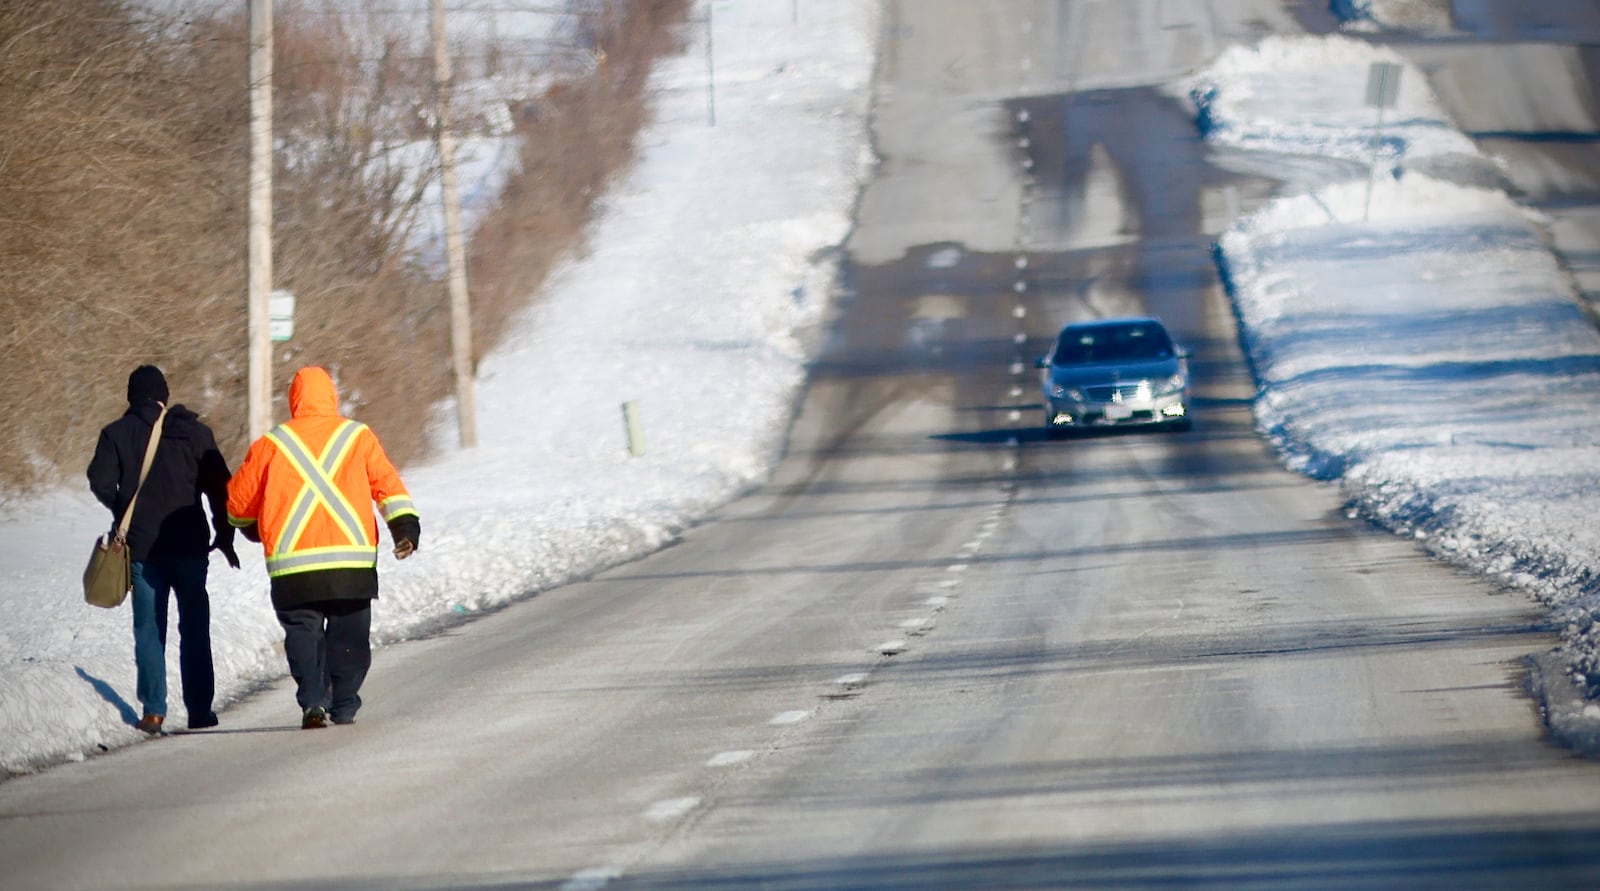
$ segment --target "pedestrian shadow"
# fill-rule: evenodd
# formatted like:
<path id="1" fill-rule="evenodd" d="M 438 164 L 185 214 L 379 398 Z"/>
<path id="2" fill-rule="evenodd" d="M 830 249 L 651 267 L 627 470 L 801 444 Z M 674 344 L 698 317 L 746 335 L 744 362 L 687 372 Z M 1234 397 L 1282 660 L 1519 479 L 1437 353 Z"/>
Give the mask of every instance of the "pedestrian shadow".
<path id="1" fill-rule="evenodd" d="M 128 703 L 105 681 L 89 674 L 80 666 L 74 666 L 76 673 L 85 681 L 105 700 L 117 709 L 124 723 L 130 726 L 137 726 L 140 719 L 139 712 Z"/>
<path id="2" fill-rule="evenodd" d="M 287 725 L 236 728 L 221 728 L 215 727 L 192 730 L 188 729 L 163 730 L 163 736 L 192 736 L 196 737 L 207 736 L 272 733 L 285 732 L 301 732 L 303 728 L 299 724 Z"/>

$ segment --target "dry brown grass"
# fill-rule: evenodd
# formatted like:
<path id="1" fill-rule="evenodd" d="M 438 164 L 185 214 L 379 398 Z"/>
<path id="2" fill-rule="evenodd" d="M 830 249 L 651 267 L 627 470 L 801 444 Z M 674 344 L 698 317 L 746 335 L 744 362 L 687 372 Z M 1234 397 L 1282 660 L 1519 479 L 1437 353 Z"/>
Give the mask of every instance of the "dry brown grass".
<path id="1" fill-rule="evenodd" d="M 0 332 L 0 417 L 0 500 L 82 473 L 99 428 L 123 411 L 126 372 L 147 361 L 166 370 L 175 398 L 206 416 L 233 462 L 245 447 L 245 194 L 248 128 L 246 24 L 238 9 L 169 26 L 143 20 L 119 0 L 12 2 L 0 3 L 0 301 L 6 312 Z M 384 34 L 369 21 L 295 15 L 281 0 L 276 39 L 275 113 L 275 283 L 298 296 L 295 337 L 275 349 L 276 417 L 284 417 L 281 386 L 303 364 L 321 364 L 334 371 L 353 414 L 374 425 L 400 463 L 423 454 L 428 417 L 449 391 L 448 300 L 438 274 L 418 265 L 408 246 L 424 184 L 388 153 L 419 135 L 419 111 L 430 99 L 425 35 Z M 509 319 L 525 306 L 557 259 L 580 242 L 593 198 L 628 161 L 645 112 L 644 89 L 652 62 L 672 48 L 689 0 L 637 0 L 595 24 L 606 62 L 549 93 L 521 128 L 526 140 L 521 173 L 509 182 L 502 202 L 471 235 L 471 276 L 478 356 L 493 347 Z"/>
<path id="2" fill-rule="evenodd" d="M 647 121 L 646 87 L 655 60 L 682 48 L 678 26 L 688 14 L 690 0 L 635 0 L 625 15 L 611 13 L 593 23 L 594 40 L 603 61 L 585 76 L 565 82 L 524 106 L 516 120 L 522 143 L 520 173 L 508 182 L 497 207 L 483 219 L 472 239 L 469 270 L 473 293 L 475 361 L 494 347 L 513 316 L 527 305 L 529 296 L 559 260 L 580 245 L 596 198 L 633 157 L 635 136 Z"/>

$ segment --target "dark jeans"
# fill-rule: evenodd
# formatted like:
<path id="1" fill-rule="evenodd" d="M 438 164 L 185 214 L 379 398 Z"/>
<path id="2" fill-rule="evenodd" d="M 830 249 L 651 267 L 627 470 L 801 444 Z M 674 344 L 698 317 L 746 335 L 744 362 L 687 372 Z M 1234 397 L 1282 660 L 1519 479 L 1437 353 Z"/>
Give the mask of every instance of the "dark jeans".
<path id="1" fill-rule="evenodd" d="M 166 646 L 170 593 L 177 601 L 180 642 L 180 673 L 184 703 L 191 721 L 210 715 L 214 696 L 214 674 L 209 626 L 209 600 L 206 588 L 208 561 L 205 557 L 183 559 L 132 561 L 132 614 L 137 674 L 136 693 L 145 714 L 167 714 Z"/>
<path id="2" fill-rule="evenodd" d="M 361 703 L 359 691 L 371 663 L 370 639 L 371 600 L 331 600 L 313 603 L 289 610 L 277 610 L 276 615 L 285 632 L 285 651 L 291 674 L 297 685 L 296 700 L 302 709 L 321 707 L 327 709 L 336 721 L 352 720 Z"/>

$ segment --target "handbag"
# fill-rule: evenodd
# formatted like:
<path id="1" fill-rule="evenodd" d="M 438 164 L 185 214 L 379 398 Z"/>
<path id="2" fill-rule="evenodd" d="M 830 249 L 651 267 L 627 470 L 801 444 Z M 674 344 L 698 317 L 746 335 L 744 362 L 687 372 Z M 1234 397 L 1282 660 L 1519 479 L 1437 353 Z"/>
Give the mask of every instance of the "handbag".
<path id="1" fill-rule="evenodd" d="M 114 530 L 101 535 L 96 540 L 83 575 L 83 586 L 85 602 L 91 605 L 104 608 L 116 608 L 123 603 L 132 587 L 131 560 L 126 538 L 138 493 L 151 467 L 162 430 L 167 409 L 164 405 L 153 426 L 144 456 L 138 482 L 119 523 Z"/>

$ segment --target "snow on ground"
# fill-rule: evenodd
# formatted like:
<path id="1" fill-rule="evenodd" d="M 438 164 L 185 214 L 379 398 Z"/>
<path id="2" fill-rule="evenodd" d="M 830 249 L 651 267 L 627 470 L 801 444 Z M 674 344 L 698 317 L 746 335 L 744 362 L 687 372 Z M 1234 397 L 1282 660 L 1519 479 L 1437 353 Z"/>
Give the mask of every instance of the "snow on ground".
<path id="1" fill-rule="evenodd" d="M 1233 46 L 1187 85 L 1203 133 L 1215 144 L 1287 154 L 1320 156 L 1367 164 L 1376 153 L 1388 163 L 1402 156 L 1411 161 L 1445 155 L 1479 156 L 1474 143 L 1457 129 L 1429 91 L 1425 76 L 1393 49 L 1342 36 L 1319 38 L 1271 36 L 1252 46 Z M 1375 61 L 1403 65 L 1396 106 L 1385 111 L 1380 136 L 1378 112 L 1366 104 L 1369 69 Z"/>
<path id="2" fill-rule="evenodd" d="M 1398 30 L 1418 33 L 1447 34 L 1454 32 L 1451 0 L 1334 0 L 1330 5 L 1334 13 L 1343 20 L 1347 29 L 1359 31 Z"/>
<path id="3" fill-rule="evenodd" d="M 854 197 L 868 168 L 866 115 L 877 11 L 875 0 L 809 0 L 795 24 L 787 0 L 717 5 L 715 126 L 709 125 L 703 44 L 663 67 L 657 80 L 658 111 L 636 170 L 608 195 L 588 253 L 562 270 L 508 345 L 483 363 L 478 393 L 480 446 L 405 472 L 424 517 L 423 550 L 401 567 L 385 556 L 374 635 L 394 642 L 649 551 L 764 477 L 776 459 L 833 276 L 829 250 L 843 242 Z M 1363 108 L 1366 65 L 1399 57 L 1345 38 L 1270 40 L 1253 50 L 1230 51 L 1189 87 L 1208 135 L 1218 145 L 1288 156 L 1344 158 L 1319 188 L 1279 199 L 1226 233 L 1219 245 L 1259 383 L 1258 423 L 1294 468 L 1341 484 L 1355 513 L 1420 540 L 1438 555 L 1538 596 L 1567 629 L 1558 665 L 1597 679 L 1597 541 L 1600 338 L 1550 251 L 1540 222 L 1501 194 L 1430 178 L 1411 169 L 1416 157 L 1476 152 L 1439 112 L 1418 72 L 1409 68 L 1373 195 L 1348 164 L 1370 158 L 1372 111 Z M 76 576 L 106 516 L 82 488 L 72 487 L 0 511 L 6 553 L 0 568 L 0 766 L 18 772 L 136 740 L 130 613 L 83 606 Z M 259 552 L 246 546 L 242 572 L 213 563 L 213 642 L 223 703 L 285 674 Z M 644 418 L 644 455 L 628 457 L 620 405 L 633 400 Z M 1577 705 L 1551 719 L 1571 737 L 1600 725 L 1600 708 Z M 175 645 L 168 663 L 175 724 L 182 724 Z M 454 441 L 444 410 L 440 443 Z"/>
<path id="4" fill-rule="evenodd" d="M 745 0 L 715 9 L 715 126 L 709 125 L 704 27 L 691 25 L 689 51 L 661 67 L 655 82 L 656 121 L 644 134 L 637 168 L 608 194 L 586 254 L 561 270 L 508 345 L 483 362 L 477 394 L 480 447 L 455 452 L 452 408 L 441 412 L 445 458 L 403 473 L 423 515 L 422 550 L 402 566 L 384 555 L 373 636 L 382 643 L 402 639 L 656 549 L 713 508 L 763 480 L 777 458 L 804 372 L 809 335 L 822 321 L 835 269 L 829 253 L 847 237 L 851 208 L 870 166 L 866 119 L 878 16 L 876 0 L 809 0 L 796 18 L 789 0 Z M 109 519 L 83 485 L 0 507 L 0 533 L 7 545 L 0 576 L 0 766 L 17 773 L 138 740 L 130 609 L 103 611 L 82 604 L 78 577 L 92 541 Z M 213 646 L 221 705 L 286 674 L 259 548 L 241 541 L 242 571 L 211 563 Z M 643 416 L 645 454 L 628 455 L 621 405 L 634 400 Z M 169 725 L 183 727 L 175 628 L 169 641 Z M 197 383 L 172 380 L 175 402 Z M 128 368 L 111 372 L 106 386 L 122 387 Z M 463 181 L 483 181 L 491 172 L 476 167 Z M 494 157 L 493 146 L 478 146 L 472 158 Z"/>
<path id="5" fill-rule="evenodd" d="M 1503 194 L 1406 172 L 1414 150 L 1425 153 L 1465 138 L 1436 132 L 1426 141 L 1403 137 L 1374 180 L 1348 177 L 1275 200 L 1223 234 L 1218 254 L 1239 314 L 1244 347 L 1258 379 L 1257 423 L 1294 469 L 1341 484 L 1353 514 L 1417 539 L 1434 555 L 1525 591 L 1547 606 L 1564 642 L 1541 680 L 1552 694 L 1550 720 L 1558 735 L 1583 746 L 1600 739 L 1600 708 L 1582 706 L 1560 674 L 1582 686 L 1600 683 L 1600 529 L 1593 522 L 1600 509 L 1600 336 L 1567 271 L 1556 261 L 1542 219 Z M 1354 115 L 1306 116 L 1306 108 L 1329 108 L 1348 99 L 1342 77 L 1319 82 L 1298 76 L 1314 58 L 1359 58 L 1345 38 L 1278 40 L 1270 53 L 1227 59 L 1198 78 L 1197 112 L 1220 117 L 1210 131 L 1217 143 L 1297 156 L 1318 150 L 1337 156 L 1364 138 Z M 1420 75 L 1407 71 L 1413 90 L 1401 103 L 1419 115 L 1433 106 Z M 1426 127 L 1437 131 L 1444 119 L 1433 115 Z"/>

